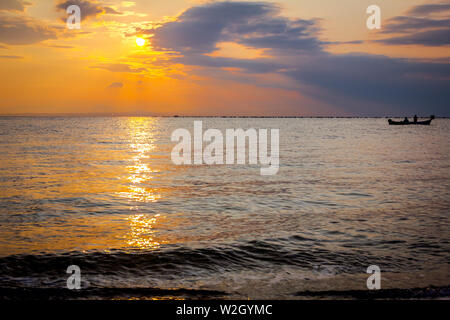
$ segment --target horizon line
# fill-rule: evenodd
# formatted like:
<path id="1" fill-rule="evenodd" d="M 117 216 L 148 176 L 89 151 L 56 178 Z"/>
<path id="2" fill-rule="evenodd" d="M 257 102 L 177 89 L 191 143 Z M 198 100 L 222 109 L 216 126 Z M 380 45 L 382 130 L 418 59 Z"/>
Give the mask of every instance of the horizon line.
<path id="1" fill-rule="evenodd" d="M 176 114 L 168 115 L 145 113 L 118 113 L 96 112 L 92 113 L 86 112 L 88 113 L 0 113 L 0 117 L 150 117 L 173 118 L 404 118 L 404 115 L 374 116 L 356 116 L 318 115 L 245 115 L 180 115 Z M 450 116 L 435 116 L 435 118 L 450 118 Z M 420 118 L 430 118 L 430 116 L 417 116 Z"/>

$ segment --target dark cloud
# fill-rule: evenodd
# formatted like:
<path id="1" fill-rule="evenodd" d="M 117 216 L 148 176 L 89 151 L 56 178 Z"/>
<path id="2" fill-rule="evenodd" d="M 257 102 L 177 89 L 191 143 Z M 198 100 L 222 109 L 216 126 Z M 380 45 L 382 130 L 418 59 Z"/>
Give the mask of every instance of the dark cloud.
<path id="1" fill-rule="evenodd" d="M 412 15 L 425 16 L 432 14 L 437 14 L 435 13 L 441 14 L 441 13 L 446 11 L 450 11 L 450 4 L 440 3 L 436 3 L 438 4 L 429 4 L 419 5 L 414 7 L 407 12 Z"/>
<path id="2" fill-rule="evenodd" d="M 245 2 L 219 2 L 200 6 L 196 6 L 187 10 L 175 21 L 164 24 L 159 28 L 149 31 L 153 36 L 152 43 L 155 48 L 172 50 L 181 52 L 208 53 L 215 51 L 217 43 L 224 41 L 231 41 L 259 48 L 266 48 L 270 43 L 270 48 L 276 49 L 311 50 L 319 50 L 320 42 L 312 35 L 318 30 L 314 20 L 292 20 L 279 16 L 280 11 L 279 7 L 273 4 L 260 2 L 251 3 Z"/>
<path id="3" fill-rule="evenodd" d="M 280 70 L 286 66 L 283 63 L 277 62 L 271 59 L 242 59 L 219 57 L 214 57 L 203 55 L 189 55 L 182 57 L 177 57 L 171 61 L 189 65 L 194 65 L 207 67 L 224 68 L 237 68 L 242 69 L 250 73 L 267 73 L 276 72 Z"/>
<path id="4" fill-rule="evenodd" d="M 110 84 L 107 88 L 122 88 L 124 86 L 122 82 L 114 82 Z"/>
<path id="5" fill-rule="evenodd" d="M 67 9 L 70 5 L 76 5 L 80 7 L 81 15 L 81 20 L 83 21 L 87 19 L 92 17 L 96 17 L 103 14 L 123 14 L 117 11 L 110 7 L 106 6 L 101 3 L 96 1 L 82 0 L 65 0 L 63 1 L 59 1 L 56 6 L 57 9 L 63 11 L 65 14 Z M 62 18 L 65 22 L 66 17 Z"/>
<path id="6" fill-rule="evenodd" d="M 0 14 L 0 43 L 3 43 L 13 45 L 23 45 L 37 43 L 45 40 L 57 38 L 57 31 L 56 29 L 41 23 L 34 19 L 21 15 L 14 15 L 3 13 L 5 14 Z"/>
<path id="7" fill-rule="evenodd" d="M 408 11 L 408 16 L 399 16 L 388 19 L 383 28 L 382 34 L 387 34 L 392 35 L 388 38 L 381 39 L 375 41 L 390 45 L 411 45 L 434 46 L 446 46 L 450 44 L 450 5 L 446 4 L 427 4 L 414 7 Z M 439 17 L 436 16 L 432 17 L 433 13 L 439 13 Z"/>
<path id="8" fill-rule="evenodd" d="M 107 70 L 113 72 L 134 73 L 139 73 L 147 70 L 144 68 L 133 68 L 129 65 L 128 64 L 116 63 L 102 63 L 104 64 L 100 64 L 93 66 L 89 67 L 95 69 L 102 69 Z"/>
<path id="9" fill-rule="evenodd" d="M 4 10 L 5 11 L 23 11 L 25 10 L 25 6 L 30 5 L 30 3 L 25 1 L 15 0 L 1 0 L 0 3 L 0 11 Z"/>
<path id="10" fill-rule="evenodd" d="M 23 57 L 22 56 L 10 55 L 0 55 L 0 58 L 5 59 L 23 59 Z"/>
<path id="11" fill-rule="evenodd" d="M 384 56 L 354 54 L 338 55 L 324 54 L 320 56 L 311 57 L 295 69 L 286 72 L 301 83 L 319 89 L 320 99 L 324 99 L 333 104 L 339 103 L 337 97 L 351 99 L 356 103 L 343 106 L 347 111 L 372 115 L 380 115 L 388 113 L 392 110 L 401 110 L 405 112 L 409 109 L 424 111 L 431 107 L 442 114 L 448 113 L 448 109 L 450 98 L 450 92 L 447 88 L 450 84 L 450 63 L 433 63 L 402 59 L 396 59 Z M 372 110 L 365 110 L 363 103 L 369 103 L 378 107 Z"/>
<path id="12" fill-rule="evenodd" d="M 340 45 L 357 44 L 361 44 L 365 42 L 362 40 L 354 40 L 352 41 L 327 41 L 321 42 L 325 45 Z"/>
<path id="13" fill-rule="evenodd" d="M 411 45 L 434 46 L 436 47 L 441 46 L 446 46 L 450 45 L 450 28 L 445 29 L 437 30 L 432 30 L 414 33 L 403 36 L 398 36 L 380 40 L 376 41 L 386 44 L 395 45 Z"/>
<path id="14" fill-rule="evenodd" d="M 344 113 L 360 115 L 383 115 L 397 113 L 412 112 L 420 114 L 434 113 L 442 115 L 450 115 L 449 105 L 450 97 L 450 64 L 446 61 L 421 61 L 366 54 L 333 54 L 325 51 L 325 45 L 334 43 L 320 41 L 318 21 L 314 20 L 289 19 L 281 16 L 278 6 L 262 2 L 242 3 L 238 2 L 220 2 L 192 7 L 180 15 L 177 20 L 163 24 L 159 28 L 147 30 L 153 35 L 152 43 L 155 49 L 178 53 L 171 57 L 169 61 L 200 67 L 196 70 L 199 74 L 255 84 L 256 75 L 267 75 L 267 81 L 260 85 L 265 86 L 270 84 L 270 75 L 282 76 L 290 82 L 285 88 L 298 90 L 302 94 L 341 109 Z M 404 34 L 392 33 L 391 41 L 409 43 L 423 43 L 429 45 L 448 43 L 449 35 L 445 34 L 447 22 L 421 18 L 420 22 L 427 38 L 419 38 L 424 35 L 419 32 Z M 250 59 L 228 58 L 208 55 L 216 50 L 220 42 L 235 42 L 251 48 L 262 49 L 268 53 L 265 58 Z M 398 30 L 406 33 L 418 28 L 414 21 L 397 17 L 392 23 L 396 22 Z M 227 68 L 237 69 L 241 72 L 228 73 Z M 284 86 L 279 83 L 271 82 L 272 87 Z M 412 37 L 416 38 L 399 40 L 394 37 Z"/>
<path id="15" fill-rule="evenodd" d="M 422 31 L 425 29 L 446 29 L 450 28 L 450 19 L 436 19 L 415 17 L 405 16 L 400 16 L 389 19 L 387 24 L 383 26 L 383 33 L 404 33 Z"/>

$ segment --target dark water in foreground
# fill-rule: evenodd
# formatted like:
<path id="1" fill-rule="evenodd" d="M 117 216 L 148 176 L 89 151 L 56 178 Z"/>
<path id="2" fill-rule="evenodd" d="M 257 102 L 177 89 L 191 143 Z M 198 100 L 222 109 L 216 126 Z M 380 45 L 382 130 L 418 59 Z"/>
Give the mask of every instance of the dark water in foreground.
<path id="1" fill-rule="evenodd" d="M 259 165 L 175 166 L 170 159 L 172 131 L 177 128 L 193 129 L 193 118 L 134 118 L 130 117 L 90 118 L 40 118 L 0 118 L 0 295 L 4 298 L 223 298 L 284 299 L 318 297 L 367 297 L 366 270 L 369 265 L 378 265 L 382 271 L 381 297 L 448 297 L 450 281 L 450 228 L 450 120 L 436 119 L 431 126 L 392 127 L 383 119 L 241 119 L 203 118 L 204 128 L 280 128 L 280 170 L 276 176 L 260 176 Z M 81 268 L 83 289 L 76 294 L 65 289 L 68 266 L 73 264 Z"/>

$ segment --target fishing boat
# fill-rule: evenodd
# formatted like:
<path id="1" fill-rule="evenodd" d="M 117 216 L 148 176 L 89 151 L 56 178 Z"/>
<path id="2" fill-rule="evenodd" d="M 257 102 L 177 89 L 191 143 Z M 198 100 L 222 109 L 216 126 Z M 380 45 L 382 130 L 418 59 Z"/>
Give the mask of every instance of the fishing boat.
<path id="1" fill-rule="evenodd" d="M 429 120 L 421 121 L 394 121 L 390 119 L 388 121 L 389 125 L 430 125 L 432 121 L 434 118 L 434 116 L 431 116 Z"/>

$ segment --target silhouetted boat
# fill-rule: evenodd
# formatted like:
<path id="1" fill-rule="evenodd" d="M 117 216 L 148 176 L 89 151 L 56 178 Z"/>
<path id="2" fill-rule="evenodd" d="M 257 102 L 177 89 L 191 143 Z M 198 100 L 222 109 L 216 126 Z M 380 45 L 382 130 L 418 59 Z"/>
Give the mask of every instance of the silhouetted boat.
<path id="1" fill-rule="evenodd" d="M 429 120 L 421 121 L 413 122 L 415 121 L 407 121 L 409 122 L 401 121 L 394 121 L 390 119 L 388 121 L 389 125 L 430 125 L 432 120 L 434 119 L 434 116 L 431 116 Z"/>

